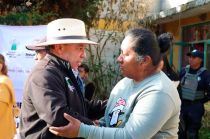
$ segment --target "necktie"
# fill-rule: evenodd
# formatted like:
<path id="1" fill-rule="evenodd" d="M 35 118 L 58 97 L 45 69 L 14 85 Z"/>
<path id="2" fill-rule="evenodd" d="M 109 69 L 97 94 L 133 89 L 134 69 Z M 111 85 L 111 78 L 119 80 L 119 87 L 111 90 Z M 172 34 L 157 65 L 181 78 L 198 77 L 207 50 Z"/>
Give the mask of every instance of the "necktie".
<path id="1" fill-rule="evenodd" d="M 84 85 L 84 84 L 80 76 L 78 74 L 77 79 L 77 81 L 81 90 L 81 92 L 83 93 L 83 97 L 85 92 Z"/>

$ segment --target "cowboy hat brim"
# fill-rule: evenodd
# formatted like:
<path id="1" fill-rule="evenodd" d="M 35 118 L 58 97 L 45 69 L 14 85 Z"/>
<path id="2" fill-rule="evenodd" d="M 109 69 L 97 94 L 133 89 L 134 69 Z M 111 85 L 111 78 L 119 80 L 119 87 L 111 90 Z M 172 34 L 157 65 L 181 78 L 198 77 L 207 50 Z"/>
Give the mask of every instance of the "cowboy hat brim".
<path id="1" fill-rule="evenodd" d="M 54 40 L 38 43 L 34 44 L 30 44 L 26 45 L 26 48 L 30 50 L 36 50 L 34 49 L 29 49 L 31 48 L 35 48 L 40 50 L 41 49 L 46 46 L 57 44 L 85 44 L 98 45 L 98 43 L 88 40 L 82 39 L 77 39 L 73 40 L 71 39 L 67 39 L 65 40 Z"/>
<path id="2" fill-rule="evenodd" d="M 27 44 L 26 49 L 34 51 L 39 50 L 45 50 L 45 47 L 40 47 L 32 45 L 28 45 Z"/>

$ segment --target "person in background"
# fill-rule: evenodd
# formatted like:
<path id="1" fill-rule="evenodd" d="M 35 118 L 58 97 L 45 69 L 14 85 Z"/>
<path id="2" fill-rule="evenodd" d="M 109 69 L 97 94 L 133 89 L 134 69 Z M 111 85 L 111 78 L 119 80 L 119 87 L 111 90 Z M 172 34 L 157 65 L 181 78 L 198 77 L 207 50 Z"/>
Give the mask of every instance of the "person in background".
<path id="1" fill-rule="evenodd" d="M 44 58 L 47 53 L 45 49 L 39 49 L 41 50 L 36 50 L 35 53 L 36 53 L 35 58 L 35 60 L 39 61 Z"/>
<path id="2" fill-rule="evenodd" d="M 12 82 L 9 78 L 7 72 L 8 72 L 4 57 L 1 53 L 0 56 L 0 138 L 3 139 L 11 139 L 15 136 L 16 132 L 16 130 L 15 117 L 19 116 L 20 111 L 16 104 L 16 101 L 15 94 Z"/>
<path id="3" fill-rule="evenodd" d="M 125 77 L 116 84 L 111 93 L 108 102 L 104 117 L 100 119 L 99 126 L 88 125 L 83 122 L 76 119 L 65 113 L 64 116 L 69 122 L 68 126 L 56 127 L 50 127 L 51 132 L 57 135 L 67 137 L 81 137 L 91 139 L 148 139 L 152 138 L 157 139 L 177 139 L 178 137 L 177 133 L 178 129 L 180 109 L 181 102 L 176 88 L 171 80 L 161 71 L 163 64 L 159 45 L 155 34 L 149 30 L 141 28 L 143 29 L 133 29 L 128 31 L 121 45 L 121 53 L 117 59 L 120 64 L 120 68 L 122 73 Z"/>
<path id="4" fill-rule="evenodd" d="M 35 65 L 27 79 L 24 89 L 22 104 L 21 110 L 22 110 L 20 118 L 20 133 L 21 139 L 64 139 L 49 132 L 49 126 L 64 126 L 69 122 L 63 117 L 63 113 L 67 113 L 87 124 L 94 124 L 92 120 L 87 118 L 93 118 L 93 119 L 101 117 L 104 113 L 104 103 L 100 101 L 85 101 L 76 79 L 71 69 L 77 69 L 78 67 L 86 56 L 85 51 L 85 47 L 90 44 L 98 44 L 87 39 L 86 36 L 85 25 L 83 21 L 77 19 L 69 18 L 65 18 L 52 21 L 47 25 L 47 34 L 46 41 L 44 42 L 32 44 L 26 46 L 43 47 L 47 50 L 47 55 Z"/>
<path id="5" fill-rule="evenodd" d="M 34 58 L 36 61 L 40 61 L 41 60 L 46 56 L 47 52 L 46 48 L 44 47 L 37 47 L 32 45 L 30 46 L 30 45 L 25 47 L 29 50 L 35 51 L 35 55 Z M 37 39 L 33 42 L 36 43 L 41 43 L 46 41 L 46 37 L 45 37 L 41 39 Z"/>
<path id="6" fill-rule="evenodd" d="M 167 56 L 169 53 L 171 46 L 172 48 L 173 40 L 173 35 L 170 33 L 169 32 L 161 34 L 158 38 L 159 45 L 162 49 L 161 50 L 162 56 L 163 54 L 163 59 L 164 65 L 162 70 L 169 78 L 170 79 L 172 80 L 177 88 L 177 89 L 179 93 L 181 89 L 179 76 L 178 74 L 172 67 L 169 63 Z M 185 126 L 184 121 L 182 116 L 180 115 L 179 132 L 177 133 L 183 132 L 185 130 Z M 179 94 L 180 96 L 180 93 Z"/>
<path id="7" fill-rule="evenodd" d="M 161 49 L 162 56 L 163 54 L 163 59 L 164 65 L 162 71 L 173 81 L 178 81 L 179 83 L 179 75 L 177 74 L 169 63 L 167 56 L 169 53 L 173 43 L 173 35 L 171 33 L 167 32 L 168 33 L 164 33 L 159 36 L 158 37 L 159 46 L 163 49 Z"/>
<path id="8" fill-rule="evenodd" d="M 204 56 L 202 52 L 196 49 L 186 54 L 189 58 L 189 65 L 182 69 L 180 73 L 181 85 L 181 99 L 182 103 L 181 108 L 181 114 L 183 118 L 185 126 L 185 130 L 179 133 L 179 139 L 198 139 L 199 131 L 201 124 L 202 118 L 204 114 L 204 103 L 208 102 L 210 99 L 210 73 L 203 66 L 203 56 Z"/>
<path id="9" fill-rule="evenodd" d="M 92 82 L 88 79 L 89 73 L 89 67 L 85 64 L 84 63 L 82 64 L 78 67 L 78 70 L 80 74 L 80 76 L 82 80 L 83 86 L 85 89 L 85 95 L 84 93 L 85 98 L 89 100 L 90 101 L 92 99 L 95 89 L 94 83 Z"/>

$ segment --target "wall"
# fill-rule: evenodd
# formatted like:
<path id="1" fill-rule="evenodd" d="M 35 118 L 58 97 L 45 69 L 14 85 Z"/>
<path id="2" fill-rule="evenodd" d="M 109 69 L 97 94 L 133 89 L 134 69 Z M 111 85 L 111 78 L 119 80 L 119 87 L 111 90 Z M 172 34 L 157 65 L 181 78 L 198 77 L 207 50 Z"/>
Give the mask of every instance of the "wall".
<path id="1" fill-rule="evenodd" d="M 200 23 L 210 21 L 210 12 L 208 13 L 206 13 L 206 17 L 205 19 L 200 17 L 201 16 L 196 16 L 188 18 L 177 20 L 171 22 L 165 23 L 160 25 L 161 30 L 163 30 L 165 32 L 169 32 L 173 33 L 175 39 L 174 40 L 175 42 L 179 42 L 182 41 L 182 30 L 181 30 L 183 26 L 191 25 Z M 173 52 L 173 63 L 176 69 L 178 69 L 179 50 L 179 46 L 178 45 L 174 45 L 173 50 L 174 54 Z"/>

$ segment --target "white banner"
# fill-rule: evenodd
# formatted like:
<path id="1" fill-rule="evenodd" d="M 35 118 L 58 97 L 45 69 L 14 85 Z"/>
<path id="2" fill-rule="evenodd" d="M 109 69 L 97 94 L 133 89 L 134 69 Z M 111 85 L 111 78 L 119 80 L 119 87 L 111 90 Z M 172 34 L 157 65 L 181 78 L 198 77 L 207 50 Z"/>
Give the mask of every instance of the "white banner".
<path id="1" fill-rule="evenodd" d="M 22 100 L 23 89 L 25 81 L 32 67 L 34 66 L 35 62 L 34 58 L 35 52 L 27 50 L 25 47 L 25 44 L 29 43 L 38 38 L 41 38 L 45 36 L 46 32 L 46 27 L 45 25 L 35 26 L 10 26 L 0 25 L 0 53 L 4 55 L 6 60 L 6 63 L 8 67 L 8 73 L 10 78 L 13 82 L 14 88 L 15 88 L 16 98 L 17 102 L 21 102 Z"/>

